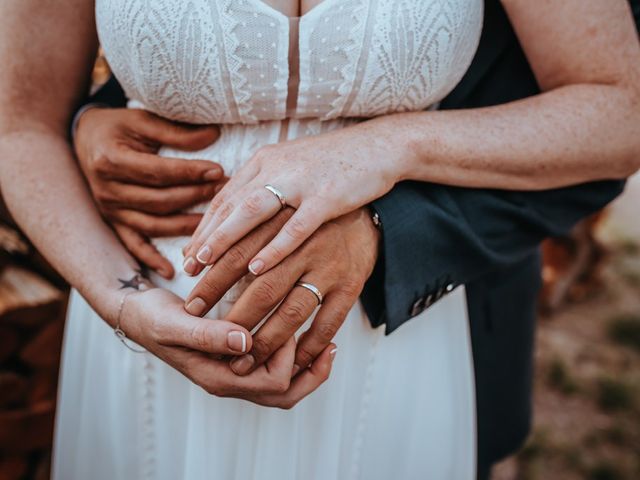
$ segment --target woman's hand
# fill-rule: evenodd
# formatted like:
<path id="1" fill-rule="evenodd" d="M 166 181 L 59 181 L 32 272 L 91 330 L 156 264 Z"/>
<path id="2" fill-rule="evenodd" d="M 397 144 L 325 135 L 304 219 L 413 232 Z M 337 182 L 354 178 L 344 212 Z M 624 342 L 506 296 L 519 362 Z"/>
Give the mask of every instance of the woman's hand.
<path id="1" fill-rule="evenodd" d="M 185 250 L 185 271 L 192 275 L 198 274 L 204 266 L 213 264 L 234 244 L 257 226 L 273 217 L 283 207 L 276 195 L 265 188 L 265 184 L 273 186 L 286 197 L 286 204 L 298 209 L 273 240 L 252 259 L 249 268 L 252 273 L 258 275 L 272 268 L 290 254 L 317 230 L 323 223 L 355 210 L 388 192 L 397 182 L 403 179 L 403 163 L 408 158 L 407 147 L 390 137 L 383 123 L 374 120 L 325 134 L 264 147 L 234 176 L 214 199 Z"/>
<path id="2" fill-rule="evenodd" d="M 299 248 L 276 267 L 255 279 L 241 295 L 225 318 L 252 331 L 260 324 L 260 328 L 254 332 L 253 346 L 247 355 L 232 359 L 232 369 L 239 375 L 244 375 L 261 365 L 296 333 L 309 317 L 318 310 L 309 329 L 299 337 L 296 351 L 295 370 L 302 369 L 315 364 L 317 357 L 325 350 L 341 327 L 349 311 L 357 301 L 363 287 L 373 270 L 377 259 L 381 233 L 374 225 L 368 208 L 361 209 L 324 224 Z M 269 242 L 291 216 L 293 210 L 288 208 L 252 232 L 235 245 L 204 273 L 193 290 L 186 298 L 186 310 L 194 315 L 202 316 L 220 300 L 229 287 L 245 276 L 249 260 Z M 311 283 L 321 291 L 324 301 L 318 309 L 318 299 L 309 291 L 296 285 L 298 281 Z"/>
<path id="3" fill-rule="evenodd" d="M 109 109 L 94 107 L 81 114 L 74 137 L 74 143 L 78 160 L 99 211 L 112 225 L 128 250 L 140 261 L 167 279 L 173 276 L 173 267 L 149 242 L 148 237 L 188 235 L 192 234 L 202 215 L 186 214 L 182 210 L 211 199 L 217 189 L 222 188 L 223 170 L 219 165 L 210 161 L 165 158 L 156 155 L 161 146 L 193 151 L 201 150 L 217 140 L 219 132 L 216 126 L 190 126 L 169 121 L 142 110 L 122 109 Z"/>
<path id="4" fill-rule="evenodd" d="M 251 334 L 242 327 L 227 321 L 209 319 L 192 316 L 185 312 L 183 300 L 167 290 L 156 288 L 149 290 L 130 293 L 125 300 L 121 315 L 120 325 L 128 337 L 162 360 L 176 369 L 209 393 L 217 396 L 241 398 L 261 405 L 288 408 L 313 391 L 328 378 L 335 350 L 335 344 L 325 348 L 314 367 L 301 373 L 292 382 L 292 374 L 296 345 L 293 339 L 280 348 L 266 364 L 245 377 L 236 376 L 229 366 L 228 356 L 241 355 L 252 348 Z"/>

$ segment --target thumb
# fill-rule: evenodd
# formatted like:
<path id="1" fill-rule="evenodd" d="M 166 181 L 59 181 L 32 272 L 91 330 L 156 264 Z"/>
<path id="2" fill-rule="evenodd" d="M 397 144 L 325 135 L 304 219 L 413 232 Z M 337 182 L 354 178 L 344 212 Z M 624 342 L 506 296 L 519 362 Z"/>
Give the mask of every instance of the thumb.
<path id="1" fill-rule="evenodd" d="M 241 355 L 249 351 L 252 346 L 252 339 L 249 331 L 231 322 L 191 316 L 185 312 L 174 318 L 175 324 L 172 334 L 172 344 L 207 353 L 222 355 Z"/>
<path id="2" fill-rule="evenodd" d="M 135 126 L 134 131 L 158 144 L 175 148 L 180 150 L 193 151 L 199 151 L 209 146 L 219 139 L 220 131 L 217 125 L 193 125 L 171 121 L 148 112 L 144 112 Z"/>

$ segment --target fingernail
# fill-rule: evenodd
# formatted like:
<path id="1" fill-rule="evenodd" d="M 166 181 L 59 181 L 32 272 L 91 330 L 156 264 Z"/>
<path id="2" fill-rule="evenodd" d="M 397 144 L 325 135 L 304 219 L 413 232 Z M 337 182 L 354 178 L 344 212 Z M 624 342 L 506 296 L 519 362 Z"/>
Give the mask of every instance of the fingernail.
<path id="1" fill-rule="evenodd" d="M 299 365 L 295 364 L 294 363 L 292 370 L 292 377 L 295 377 L 300 370 L 302 368 Z"/>
<path id="2" fill-rule="evenodd" d="M 186 273 L 192 276 L 195 275 L 196 270 L 197 266 L 195 261 L 192 257 L 188 257 L 184 262 L 183 264 L 183 268 Z"/>
<path id="3" fill-rule="evenodd" d="M 330 356 L 332 360 L 336 358 L 335 357 L 337 353 L 338 349 L 336 348 L 334 348 L 334 349 L 330 351 Z"/>
<path id="4" fill-rule="evenodd" d="M 213 169 L 206 171 L 203 176 L 204 181 L 211 181 L 218 180 L 221 176 L 221 171 L 218 169 Z"/>
<path id="5" fill-rule="evenodd" d="M 206 302 L 201 298 L 197 297 L 190 302 L 185 306 L 185 310 L 190 314 L 194 316 L 202 316 L 206 309 Z"/>
<path id="6" fill-rule="evenodd" d="M 247 349 L 247 339 L 245 333 L 240 331 L 233 331 L 228 333 L 228 338 L 227 343 L 229 348 L 234 351 L 237 352 L 245 353 Z"/>
<path id="7" fill-rule="evenodd" d="M 196 256 L 196 258 L 201 264 L 205 264 L 210 260 L 212 252 L 211 253 L 211 248 L 207 245 L 203 246 L 198 252 Z"/>
<path id="8" fill-rule="evenodd" d="M 255 359 L 252 355 L 248 354 L 241 357 L 235 358 L 237 359 L 232 360 L 230 365 L 232 370 L 238 375 L 242 376 L 247 374 L 251 369 L 255 363 Z"/>
<path id="9" fill-rule="evenodd" d="M 261 260 L 255 260 L 248 266 L 249 270 L 252 274 L 256 276 L 260 274 L 264 267 L 264 262 Z"/>

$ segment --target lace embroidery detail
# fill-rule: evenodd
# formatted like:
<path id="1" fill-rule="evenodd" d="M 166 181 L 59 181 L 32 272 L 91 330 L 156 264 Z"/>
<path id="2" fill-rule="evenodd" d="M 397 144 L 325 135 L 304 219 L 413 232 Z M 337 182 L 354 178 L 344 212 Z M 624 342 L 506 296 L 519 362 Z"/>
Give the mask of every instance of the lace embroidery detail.
<path id="1" fill-rule="evenodd" d="M 286 115 L 288 72 L 289 21 L 287 17 L 258 0 L 96 0 L 96 13 L 100 38 L 113 70 L 130 98 L 140 101 L 148 109 L 167 118 L 194 123 L 257 123 L 269 120 L 282 120 Z M 482 22 L 483 0 L 325 0 L 300 20 L 300 89 L 297 116 L 325 120 L 341 117 L 370 117 L 388 113 L 423 109 L 444 97 L 465 73 L 477 46 Z"/>
<path id="2" fill-rule="evenodd" d="M 416 2 L 412 0 L 380 0 L 370 52 L 361 89 L 352 106 L 344 116 L 376 116 L 394 112 L 422 110 L 443 98 L 455 85 L 452 79 L 460 80 L 470 63 L 478 43 L 480 30 L 477 25 L 478 19 L 482 18 L 482 2 L 465 0 L 446 0 L 431 2 Z"/>
<path id="3" fill-rule="evenodd" d="M 159 0 L 103 0 L 97 2 L 96 13 L 100 38 L 112 68 L 130 98 L 139 100 L 151 111 L 171 119 L 196 123 L 208 123 L 213 117 L 221 122 L 233 122 L 233 106 L 227 102 L 222 81 L 223 75 L 220 66 L 221 51 L 215 37 L 216 26 L 213 22 L 209 2 L 196 1 L 178 2 Z"/>
<path id="4" fill-rule="evenodd" d="M 367 20 L 371 4 L 370 0 L 350 0 L 342 2 L 336 6 L 326 5 L 328 11 L 318 15 L 302 17 L 300 28 L 300 72 L 301 80 L 297 116 L 319 118 L 324 120 L 338 117 L 353 87 L 359 59 L 363 52 L 362 48 L 366 30 Z M 317 8 L 323 8 L 324 1 Z"/>
<path id="5" fill-rule="evenodd" d="M 288 63 L 289 28 L 288 19 L 268 8 L 261 2 L 251 2 L 247 0 L 218 0 L 219 7 L 222 12 L 221 21 L 223 40 L 227 46 L 227 56 L 226 60 L 231 76 L 230 81 L 242 123 L 254 123 L 260 120 L 284 119 L 286 115 L 286 102 L 289 72 Z"/>

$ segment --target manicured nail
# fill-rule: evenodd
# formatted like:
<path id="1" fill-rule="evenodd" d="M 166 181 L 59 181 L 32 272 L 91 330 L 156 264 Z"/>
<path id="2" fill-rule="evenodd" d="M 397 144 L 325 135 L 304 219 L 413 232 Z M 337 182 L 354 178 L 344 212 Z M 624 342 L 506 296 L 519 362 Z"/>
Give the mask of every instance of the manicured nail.
<path id="1" fill-rule="evenodd" d="M 207 264 L 211 257 L 212 252 L 210 247 L 208 245 L 204 245 L 198 252 L 196 256 L 196 259 L 202 264 Z"/>
<path id="2" fill-rule="evenodd" d="M 258 259 L 259 260 L 255 260 L 248 266 L 249 270 L 252 274 L 256 276 L 260 274 L 264 267 L 264 263 L 263 261 Z"/>
<path id="3" fill-rule="evenodd" d="M 233 331 L 228 333 L 228 337 L 227 342 L 229 348 L 234 351 L 237 352 L 245 353 L 247 349 L 247 339 L 245 333 L 240 331 Z"/>
<path id="4" fill-rule="evenodd" d="M 185 306 L 185 310 L 190 314 L 194 316 L 202 316 L 205 312 L 207 306 L 205 301 L 201 298 L 197 297 L 190 302 Z"/>
<path id="5" fill-rule="evenodd" d="M 221 176 L 221 171 L 218 169 L 213 169 L 206 171 L 202 178 L 206 181 L 213 181 L 218 180 Z"/>
<path id="6" fill-rule="evenodd" d="M 243 376 L 249 373 L 249 372 L 255 363 L 255 359 L 252 355 L 248 354 L 237 358 L 231 361 L 230 365 L 233 371 L 238 375 Z"/>
<path id="7" fill-rule="evenodd" d="M 300 370 L 302 368 L 299 365 L 295 364 L 294 364 L 292 370 L 292 372 L 291 376 L 294 377 L 295 377 Z"/>
<path id="8" fill-rule="evenodd" d="M 336 348 L 334 348 L 334 349 L 330 351 L 330 356 L 332 360 L 336 358 L 335 357 L 337 353 L 338 349 Z"/>
<path id="9" fill-rule="evenodd" d="M 183 268 L 186 273 L 191 276 L 195 275 L 196 270 L 197 266 L 195 261 L 192 257 L 188 257 L 184 262 L 183 264 Z"/>

